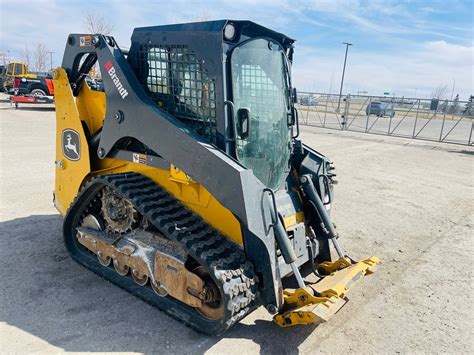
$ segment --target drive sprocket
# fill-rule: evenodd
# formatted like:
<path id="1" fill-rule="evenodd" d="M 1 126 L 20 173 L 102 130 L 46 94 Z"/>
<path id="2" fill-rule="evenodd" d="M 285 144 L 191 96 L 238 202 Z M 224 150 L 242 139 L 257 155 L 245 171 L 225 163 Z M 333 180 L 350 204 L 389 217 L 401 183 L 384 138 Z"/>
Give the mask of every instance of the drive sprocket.
<path id="1" fill-rule="evenodd" d="M 138 213 L 133 206 L 133 204 L 128 200 L 123 198 L 114 192 L 111 188 L 107 186 L 103 189 L 101 199 L 102 206 L 101 209 L 104 220 L 105 220 L 107 229 L 111 232 L 121 234 L 131 231 L 138 221 Z"/>

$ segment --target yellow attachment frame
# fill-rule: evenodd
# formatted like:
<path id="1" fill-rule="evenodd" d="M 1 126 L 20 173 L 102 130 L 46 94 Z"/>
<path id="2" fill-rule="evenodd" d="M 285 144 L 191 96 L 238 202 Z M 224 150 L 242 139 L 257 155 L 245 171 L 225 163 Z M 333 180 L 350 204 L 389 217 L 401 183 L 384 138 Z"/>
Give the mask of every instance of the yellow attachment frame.
<path id="1" fill-rule="evenodd" d="M 301 324 L 317 324 L 325 322 L 338 311 L 342 308 L 347 301 L 346 295 L 362 277 L 373 273 L 380 262 L 379 258 L 373 256 L 367 259 L 353 263 L 348 258 L 341 258 L 333 262 L 325 262 L 319 265 L 318 269 L 326 271 L 330 274 L 318 282 L 296 290 L 290 289 L 284 290 L 284 303 L 279 313 L 273 317 L 274 322 L 282 327 L 286 327 Z"/>

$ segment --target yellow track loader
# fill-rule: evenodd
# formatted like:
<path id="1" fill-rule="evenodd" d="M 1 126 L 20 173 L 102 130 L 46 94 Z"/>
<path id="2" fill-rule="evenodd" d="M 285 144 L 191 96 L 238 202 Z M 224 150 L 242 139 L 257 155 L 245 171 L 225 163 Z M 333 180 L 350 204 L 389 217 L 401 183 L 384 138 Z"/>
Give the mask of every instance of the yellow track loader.
<path id="1" fill-rule="evenodd" d="M 249 21 L 216 21 L 138 28 L 134 29 L 129 50 L 122 50 L 113 37 L 97 34 L 72 34 L 68 36 L 62 66 L 54 71 L 55 102 L 57 119 L 54 204 L 64 218 L 63 230 L 65 245 L 72 258 L 87 268 L 197 330 L 209 334 L 221 334 L 257 307 L 264 305 L 277 324 L 283 327 L 324 322 L 347 302 L 346 293 L 364 276 L 372 273 L 379 261 L 376 257 L 354 262 L 339 245 L 337 233 L 330 217 L 333 195 L 334 172 L 332 164 L 326 157 L 303 144 L 299 137 L 297 95 L 291 81 L 294 39 Z M 84 79 L 97 62 L 104 82 L 104 91 L 93 91 Z M 338 258 L 331 260 L 331 248 Z M 310 283 L 308 275 L 318 276 Z"/>

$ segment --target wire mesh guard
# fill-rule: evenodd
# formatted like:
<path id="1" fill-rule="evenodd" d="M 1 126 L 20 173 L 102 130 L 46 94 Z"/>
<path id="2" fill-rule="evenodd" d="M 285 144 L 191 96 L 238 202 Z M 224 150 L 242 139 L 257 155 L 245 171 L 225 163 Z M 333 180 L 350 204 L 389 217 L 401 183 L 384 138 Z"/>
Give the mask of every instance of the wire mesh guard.
<path id="1" fill-rule="evenodd" d="M 185 46 L 176 45 L 164 46 L 142 45 L 139 51 L 139 71 L 144 74 L 145 79 L 142 83 L 154 101 L 162 108 L 186 124 L 197 133 L 206 138 L 212 143 L 216 144 L 216 104 L 215 81 L 209 78 L 206 70 L 202 69 L 202 62 L 196 59 L 195 54 Z"/>
<path id="2" fill-rule="evenodd" d="M 239 90 L 235 90 L 234 95 L 234 102 L 243 103 L 250 109 L 254 118 L 252 122 L 253 126 L 250 132 L 250 139 L 247 140 L 253 142 L 258 141 L 260 137 L 256 136 L 266 130 L 272 130 L 274 127 L 255 127 L 255 125 L 262 124 L 269 124 L 275 122 L 271 118 L 274 114 L 281 115 L 282 110 L 281 89 L 273 83 L 271 79 L 265 72 L 260 65 L 250 64 L 241 64 L 240 71 L 237 79 Z M 237 140 L 237 145 L 239 149 L 243 149 L 247 142 L 243 140 Z"/>

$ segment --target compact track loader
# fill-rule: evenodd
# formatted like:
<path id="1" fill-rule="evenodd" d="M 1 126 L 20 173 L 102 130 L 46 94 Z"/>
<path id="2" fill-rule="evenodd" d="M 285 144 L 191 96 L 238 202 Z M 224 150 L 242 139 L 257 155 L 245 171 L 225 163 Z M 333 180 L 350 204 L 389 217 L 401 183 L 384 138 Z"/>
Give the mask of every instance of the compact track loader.
<path id="1" fill-rule="evenodd" d="M 210 334 L 221 334 L 261 304 L 274 316 L 274 321 L 282 327 L 324 322 L 347 302 L 346 293 L 365 275 L 371 274 L 379 261 L 375 256 L 358 262 L 348 257 L 338 243 L 335 227 L 330 218 L 334 178 L 332 163 L 326 157 L 303 144 L 299 138 L 296 92 L 291 84 L 291 68 L 294 50 L 293 39 L 248 21 L 218 21 L 140 28 L 134 30 L 129 51 L 122 50 L 112 37 L 99 34 L 72 34 L 68 37 L 62 65 L 54 71 L 57 130 L 55 206 L 64 217 L 63 234 L 68 253 L 80 264 L 199 331 Z M 84 80 L 97 61 L 104 81 L 105 92 L 91 90 Z M 338 257 L 332 262 L 330 248 Z"/>

